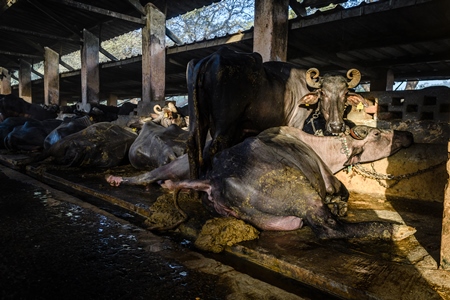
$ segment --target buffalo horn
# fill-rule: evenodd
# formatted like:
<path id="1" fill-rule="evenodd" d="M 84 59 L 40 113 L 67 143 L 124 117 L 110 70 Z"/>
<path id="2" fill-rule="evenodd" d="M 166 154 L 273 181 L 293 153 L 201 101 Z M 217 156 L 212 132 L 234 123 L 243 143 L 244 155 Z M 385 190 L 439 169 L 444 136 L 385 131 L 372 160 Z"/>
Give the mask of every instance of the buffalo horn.
<path id="1" fill-rule="evenodd" d="M 176 107 L 172 102 L 168 102 L 168 107 L 170 110 L 171 111 L 175 113 L 177 113 L 177 111 Z"/>
<path id="2" fill-rule="evenodd" d="M 319 81 L 315 81 L 312 79 L 317 79 L 319 76 L 319 70 L 316 68 L 311 68 L 306 71 L 306 81 L 308 85 L 309 86 L 313 88 L 320 88 L 321 85 Z"/>
<path id="3" fill-rule="evenodd" d="M 160 105 L 156 104 L 153 109 L 154 111 L 154 112 L 158 114 L 162 112 L 162 109 Z"/>
<path id="4" fill-rule="evenodd" d="M 356 126 L 350 129 L 350 134 L 354 139 L 361 140 L 365 138 L 368 134 L 368 131 L 366 127 L 362 126 Z"/>
<path id="5" fill-rule="evenodd" d="M 355 69 L 349 69 L 347 73 L 347 78 L 351 80 L 348 83 L 348 88 L 353 88 L 357 86 L 360 81 L 361 77 L 361 74 L 359 70 Z"/>

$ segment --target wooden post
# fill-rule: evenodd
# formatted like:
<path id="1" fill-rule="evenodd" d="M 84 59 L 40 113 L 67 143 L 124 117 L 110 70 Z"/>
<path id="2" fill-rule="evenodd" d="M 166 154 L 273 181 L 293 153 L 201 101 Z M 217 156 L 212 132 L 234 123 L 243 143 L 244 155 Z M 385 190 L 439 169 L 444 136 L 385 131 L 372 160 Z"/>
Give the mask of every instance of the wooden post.
<path id="1" fill-rule="evenodd" d="M 447 173 L 449 177 L 449 179 L 447 179 L 447 183 L 445 188 L 444 197 L 443 211 L 442 228 L 441 247 L 440 252 L 440 268 L 446 270 L 450 271 L 450 142 L 449 140 L 448 145 Z"/>
<path id="2" fill-rule="evenodd" d="M 99 39 L 95 35 L 84 29 L 83 32 L 83 40 L 84 40 L 81 52 L 81 75 L 82 105 L 86 107 L 86 104 L 91 102 L 95 103 L 99 103 Z"/>
<path id="3" fill-rule="evenodd" d="M 11 94 L 11 76 L 8 69 L 7 69 L 0 67 L 0 94 L 4 95 Z"/>
<path id="4" fill-rule="evenodd" d="M 261 54 L 264 61 L 286 61 L 287 57 L 288 20 L 288 6 L 289 0 L 255 0 L 255 17 L 254 26 L 253 51 Z"/>
<path id="5" fill-rule="evenodd" d="M 110 94 L 107 100 L 107 105 L 110 106 L 117 106 L 117 104 L 118 96 L 114 94 Z"/>
<path id="6" fill-rule="evenodd" d="M 53 104 L 60 104 L 59 101 L 59 54 L 48 47 L 44 47 L 45 51 L 44 68 L 44 100 L 46 105 Z"/>
<path id="7" fill-rule="evenodd" d="M 374 79 L 371 80 L 370 85 L 370 91 L 393 91 L 394 79 L 394 74 L 392 70 L 390 69 L 383 69 L 376 72 L 379 74 L 378 78 Z"/>
<path id="8" fill-rule="evenodd" d="M 32 97 L 31 76 L 31 64 L 23 60 L 20 60 L 19 75 L 19 97 L 23 98 L 26 101 L 30 103 L 32 102 Z"/>
<path id="9" fill-rule="evenodd" d="M 145 17 L 146 23 L 142 30 L 142 95 L 138 110 L 139 115 L 147 115 L 153 111 L 152 106 L 155 104 L 164 104 L 165 96 L 165 63 L 166 59 L 165 46 L 165 15 L 160 11 L 151 3 L 147 3 L 145 7 L 146 15 Z"/>

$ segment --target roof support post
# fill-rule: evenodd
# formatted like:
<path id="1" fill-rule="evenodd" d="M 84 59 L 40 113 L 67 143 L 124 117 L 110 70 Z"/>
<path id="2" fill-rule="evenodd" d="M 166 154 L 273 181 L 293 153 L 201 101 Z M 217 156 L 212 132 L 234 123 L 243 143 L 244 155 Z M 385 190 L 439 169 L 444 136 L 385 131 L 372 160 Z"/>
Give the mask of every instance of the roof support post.
<path id="1" fill-rule="evenodd" d="M 155 104 L 164 104 L 165 94 L 165 63 L 166 59 L 165 46 L 165 16 L 156 6 L 151 3 L 147 3 L 145 7 L 146 14 L 145 17 L 146 23 L 142 30 L 142 97 L 138 107 L 139 115 L 148 115 L 152 110 L 151 106 Z"/>
<path id="2" fill-rule="evenodd" d="M 286 61 L 287 57 L 288 20 L 288 6 L 289 0 L 255 0 L 255 15 L 254 26 L 253 51 L 261 54 L 264 61 Z"/>
<path id="3" fill-rule="evenodd" d="M 0 67 L 0 94 L 4 95 L 9 94 L 11 94 L 11 76 L 8 69 L 7 69 Z"/>
<path id="4" fill-rule="evenodd" d="M 32 95 L 31 74 L 31 64 L 24 60 L 20 60 L 19 73 L 19 97 L 23 98 L 26 102 L 32 103 Z"/>
<path id="5" fill-rule="evenodd" d="M 44 47 L 45 52 L 44 67 L 44 102 L 46 105 L 55 104 L 59 104 L 59 54 L 48 47 Z"/>
<path id="6" fill-rule="evenodd" d="M 378 75 L 376 79 L 372 79 L 370 83 L 370 91 L 393 91 L 394 81 L 394 74 L 392 70 L 390 69 L 382 69 L 384 70 L 379 70 L 377 71 Z"/>
<path id="7" fill-rule="evenodd" d="M 446 270 L 450 271 L 450 180 L 449 178 L 445 188 L 444 195 L 443 214 L 442 227 L 441 244 L 440 255 L 440 268 Z M 450 177 L 450 159 L 447 159 L 447 172 Z M 448 157 L 450 158 L 450 140 L 448 143 Z"/>
<path id="8" fill-rule="evenodd" d="M 109 94 L 107 101 L 107 105 L 110 106 L 117 106 L 118 98 L 118 96 L 114 94 Z"/>
<path id="9" fill-rule="evenodd" d="M 83 31 L 83 43 L 81 51 L 81 75 L 82 105 L 84 106 L 88 103 L 98 103 L 99 99 L 99 39 L 93 34 L 85 29 Z"/>

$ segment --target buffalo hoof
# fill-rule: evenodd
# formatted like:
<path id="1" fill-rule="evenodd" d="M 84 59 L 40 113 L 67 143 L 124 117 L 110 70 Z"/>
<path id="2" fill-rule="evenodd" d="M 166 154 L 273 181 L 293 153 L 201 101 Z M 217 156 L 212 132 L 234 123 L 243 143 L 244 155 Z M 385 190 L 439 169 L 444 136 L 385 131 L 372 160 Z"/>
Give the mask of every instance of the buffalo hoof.
<path id="1" fill-rule="evenodd" d="M 347 197 L 343 197 L 339 195 L 327 195 L 325 199 L 325 202 L 333 215 L 340 217 L 344 217 L 347 213 L 348 207 L 347 201 L 348 199 Z"/>
<path id="2" fill-rule="evenodd" d="M 114 176 L 109 174 L 105 176 L 106 181 L 112 186 L 116 186 L 116 187 L 120 185 L 120 184 L 123 180 L 123 178 L 119 176 Z"/>
<path id="3" fill-rule="evenodd" d="M 394 224 L 393 226 L 392 235 L 391 239 L 394 241 L 399 241 L 404 239 L 412 235 L 416 232 L 416 229 L 412 227 L 405 225 L 398 225 Z"/>

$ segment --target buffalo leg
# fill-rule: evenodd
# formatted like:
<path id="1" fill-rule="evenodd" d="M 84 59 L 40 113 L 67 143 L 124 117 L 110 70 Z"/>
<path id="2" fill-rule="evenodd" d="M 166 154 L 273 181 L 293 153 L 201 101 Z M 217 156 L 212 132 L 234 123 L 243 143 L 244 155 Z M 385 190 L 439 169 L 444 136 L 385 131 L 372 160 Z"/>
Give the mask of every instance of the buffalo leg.
<path id="1" fill-rule="evenodd" d="M 165 165 L 155 169 L 149 172 L 144 173 L 140 175 L 130 177 L 126 177 L 116 176 L 109 174 L 105 176 L 106 181 L 112 186 L 127 185 L 148 185 L 155 182 L 162 180 L 173 179 L 179 180 L 183 179 L 187 179 L 189 175 L 189 166 L 188 157 L 186 153 L 173 161 Z"/>
<path id="2" fill-rule="evenodd" d="M 344 222 L 333 216 L 326 205 L 316 203 L 316 205 L 312 206 L 306 215 L 306 222 L 317 236 L 322 239 L 357 238 L 396 240 L 401 240 L 417 232 L 414 228 L 404 225 L 393 224 L 388 222 L 368 222 L 350 223 Z"/>

